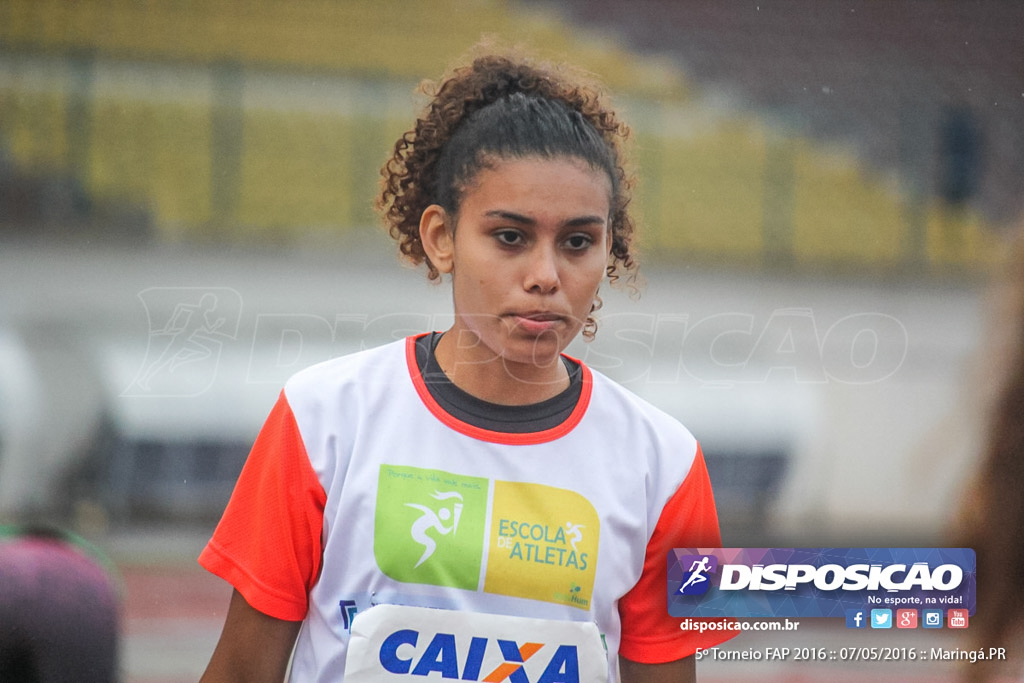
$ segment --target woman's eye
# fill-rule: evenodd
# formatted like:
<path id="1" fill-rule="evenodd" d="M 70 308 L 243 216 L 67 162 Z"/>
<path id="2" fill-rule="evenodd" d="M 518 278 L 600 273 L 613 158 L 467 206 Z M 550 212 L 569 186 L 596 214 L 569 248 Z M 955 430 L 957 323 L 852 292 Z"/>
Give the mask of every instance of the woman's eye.
<path id="1" fill-rule="evenodd" d="M 566 245 L 571 249 L 576 250 L 581 250 L 586 248 L 592 244 L 593 240 L 589 235 L 583 234 L 570 235 L 566 241 Z"/>
<path id="2" fill-rule="evenodd" d="M 502 245 L 512 246 L 521 243 L 522 237 L 519 232 L 512 230 L 501 230 L 495 233 L 496 238 Z"/>

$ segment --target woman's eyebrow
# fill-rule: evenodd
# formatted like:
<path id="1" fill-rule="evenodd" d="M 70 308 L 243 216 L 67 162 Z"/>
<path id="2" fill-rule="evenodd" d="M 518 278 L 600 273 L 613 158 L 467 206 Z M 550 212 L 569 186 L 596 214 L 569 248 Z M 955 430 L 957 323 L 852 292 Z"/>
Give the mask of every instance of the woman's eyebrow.
<path id="1" fill-rule="evenodd" d="M 496 209 L 485 212 L 484 216 L 490 218 L 496 218 L 524 225 L 535 225 L 537 221 L 531 217 L 511 211 Z M 569 219 L 562 224 L 567 227 L 578 227 L 587 225 L 598 224 L 603 225 L 607 223 L 607 219 L 597 215 L 584 215 Z"/>
<path id="2" fill-rule="evenodd" d="M 496 209 L 485 212 L 484 216 L 490 218 L 495 218 L 526 225 L 533 225 L 537 222 L 534 218 L 514 212 L 505 210 Z"/>

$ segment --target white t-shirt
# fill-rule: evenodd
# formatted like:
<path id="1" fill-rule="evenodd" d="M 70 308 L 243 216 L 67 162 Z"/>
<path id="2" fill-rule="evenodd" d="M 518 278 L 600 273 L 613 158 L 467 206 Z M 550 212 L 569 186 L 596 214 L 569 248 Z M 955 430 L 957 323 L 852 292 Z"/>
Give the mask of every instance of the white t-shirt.
<path id="1" fill-rule="evenodd" d="M 596 623 L 607 647 L 611 680 L 617 679 L 617 653 L 637 662 L 671 662 L 730 637 L 719 632 L 681 631 L 666 609 L 668 551 L 675 547 L 719 547 L 720 537 L 711 489 L 698 444 L 680 423 L 584 365 L 581 396 L 572 415 L 554 428 L 519 435 L 490 431 L 456 420 L 438 405 L 421 378 L 411 338 L 320 364 L 291 377 L 259 435 L 220 524 L 199 560 L 204 567 L 231 582 L 254 608 L 281 619 L 304 620 L 293 657 L 292 681 L 342 681 L 351 620 L 373 604 L 393 604 Z"/>

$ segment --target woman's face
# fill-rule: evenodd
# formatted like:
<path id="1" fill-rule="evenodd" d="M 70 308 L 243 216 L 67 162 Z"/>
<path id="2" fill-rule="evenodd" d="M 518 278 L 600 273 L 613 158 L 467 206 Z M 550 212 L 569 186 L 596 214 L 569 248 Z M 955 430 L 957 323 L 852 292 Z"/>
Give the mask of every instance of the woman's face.
<path id="1" fill-rule="evenodd" d="M 463 193 L 451 246 L 451 258 L 441 268 L 452 273 L 456 338 L 460 359 L 478 363 L 500 356 L 510 370 L 516 363 L 546 366 L 556 362 L 559 354 L 580 331 L 591 311 L 599 285 L 605 274 L 611 246 L 610 213 L 611 182 L 606 174 L 575 158 L 527 158 L 500 160 L 479 172 Z"/>

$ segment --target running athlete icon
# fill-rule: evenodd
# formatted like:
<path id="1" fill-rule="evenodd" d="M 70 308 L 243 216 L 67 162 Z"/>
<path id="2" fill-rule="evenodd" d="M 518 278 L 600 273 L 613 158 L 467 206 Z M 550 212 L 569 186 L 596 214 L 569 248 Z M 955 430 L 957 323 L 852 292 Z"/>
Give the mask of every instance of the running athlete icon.
<path id="1" fill-rule="evenodd" d="M 443 492 L 436 491 L 431 495 L 435 500 L 442 501 L 453 499 L 457 499 L 450 508 L 446 506 L 436 511 L 426 506 L 413 503 L 404 504 L 423 513 L 411 526 L 411 536 L 418 543 L 424 546 L 424 553 L 413 568 L 417 568 L 433 555 L 437 547 L 437 542 L 426 533 L 432 529 L 443 535 L 456 532 L 463 505 L 463 496 L 456 492 Z M 445 523 L 451 518 L 451 524 L 447 527 Z"/>
<path id="2" fill-rule="evenodd" d="M 574 524 L 571 522 L 567 521 L 565 525 L 567 536 L 574 552 L 578 552 L 576 544 L 582 541 L 583 535 L 581 530 L 584 528 L 584 525 Z"/>
<path id="3" fill-rule="evenodd" d="M 198 305 L 178 304 L 163 329 L 153 331 L 150 337 L 167 339 L 166 345 L 159 357 L 148 366 L 137 385 L 148 392 L 152 379 L 163 371 L 174 372 L 179 366 L 208 359 L 214 352 L 210 344 L 220 344 L 215 339 L 211 338 L 226 321 L 224 317 L 212 318 L 218 303 L 217 295 L 206 293 L 202 297 Z"/>
<path id="4" fill-rule="evenodd" d="M 708 581 L 706 574 L 710 569 L 708 565 L 709 561 L 709 556 L 703 556 L 699 561 L 695 560 L 691 565 L 689 569 L 690 574 L 686 581 L 680 587 L 679 592 L 683 593 L 689 586 Z"/>

